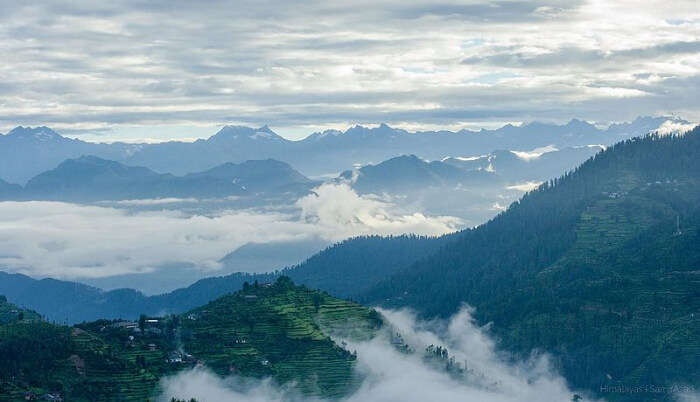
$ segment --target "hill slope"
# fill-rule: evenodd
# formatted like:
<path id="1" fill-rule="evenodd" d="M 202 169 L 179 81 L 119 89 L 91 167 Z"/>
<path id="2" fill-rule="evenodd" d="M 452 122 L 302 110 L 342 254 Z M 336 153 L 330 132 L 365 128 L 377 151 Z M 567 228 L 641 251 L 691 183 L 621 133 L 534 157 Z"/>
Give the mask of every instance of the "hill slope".
<path id="1" fill-rule="evenodd" d="M 241 186 L 226 180 L 204 176 L 188 178 L 156 173 L 148 168 L 127 166 L 117 162 L 103 159 L 93 156 L 83 156 L 76 159 L 70 159 L 63 162 L 55 169 L 42 173 L 29 180 L 24 189 L 24 197 L 31 199 L 40 199 L 78 201 L 112 200 L 177 197 L 181 198 L 197 196 L 206 197 L 237 195 L 244 194 L 245 190 Z"/>
<path id="2" fill-rule="evenodd" d="M 438 161 L 427 162 L 414 155 L 404 155 L 387 160 L 376 165 L 368 165 L 353 171 L 345 171 L 338 177 L 343 180 L 349 181 L 354 189 L 361 193 L 371 193 L 380 194 L 384 192 L 393 192 L 418 191 L 430 187 L 440 187 L 462 185 L 475 185 L 497 180 L 494 174 L 484 170 L 466 170 Z"/>
<path id="3" fill-rule="evenodd" d="M 319 183 L 313 181 L 300 173 L 286 163 L 271 159 L 265 160 L 248 160 L 239 164 L 229 162 L 202 172 L 185 175 L 185 178 L 209 177 L 235 183 L 250 192 L 274 193 L 285 192 L 303 193 Z"/>
<path id="4" fill-rule="evenodd" d="M 469 231 L 434 255 L 408 267 L 366 293 L 361 300 L 395 306 L 411 306 L 427 316 L 448 316 L 464 302 L 477 307 L 477 317 L 482 323 L 493 322 L 493 328 L 505 348 L 524 353 L 537 349 L 552 352 L 569 380 L 576 386 L 597 390 L 603 385 L 671 384 L 675 383 L 698 384 L 700 380 L 700 290 L 700 248 L 700 163 L 700 127 L 682 137 L 651 136 L 622 142 L 598 154 L 574 171 L 535 190 L 488 223 Z"/>
<path id="5" fill-rule="evenodd" d="M 22 187 L 16 184 L 9 183 L 1 179 L 0 180 L 0 200 L 12 199 L 18 197 L 21 193 Z"/>
<path id="6" fill-rule="evenodd" d="M 382 324 L 381 317 L 373 310 L 334 298 L 325 293 L 295 286 L 286 277 L 269 286 L 250 286 L 180 316 L 143 319 L 139 322 L 101 320 L 72 327 L 58 326 L 39 321 L 29 321 L 0 325 L 0 353 L 3 357 L 3 364 L 0 368 L 0 400 L 18 400 L 31 393 L 48 399 L 47 394 L 60 395 L 70 401 L 105 400 L 146 400 L 158 394 L 157 383 L 164 376 L 199 365 L 204 365 L 220 375 L 236 374 L 248 377 L 271 377 L 279 383 L 293 383 L 302 393 L 327 397 L 343 396 L 359 383 L 353 371 L 355 356 L 332 341 L 328 335 L 351 325 L 357 331 L 343 335 L 362 338 L 371 337 Z"/>
<path id="7" fill-rule="evenodd" d="M 327 291 L 340 297 L 356 297 L 384 278 L 412 263 L 433 253 L 453 239 L 458 233 L 437 238 L 416 236 L 396 236 L 383 238 L 378 236 L 352 238 L 329 247 L 296 266 L 268 274 L 256 274 L 236 273 L 227 276 L 202 279 L 188 287 L 157 296 L 146 296 L 140 292 L 129 289 L 106 291 L 82 284 L 52 279 L 37 280 L 20 274 L 11 274 L 0 271 L 0 293 L 16 304 L 37 310 L 49 319 L 64 323 L 73 323 L 101 318 L 136 318 L 139 314 L 179 313 L 208 302 L 223 295 L 238 290 L 244 282 L 270 282 L 282 273 L 298 283 Z"/>
<path id="8" fill-rule="evenodd" d="M 42 319 L 40 315 L 33 311 L 20 308 L 11 303 L 9 303 L 4 295 L 0 295 L 0 324 L 7 324 L 25 320 L 26 321 L 34 321 Z"/>

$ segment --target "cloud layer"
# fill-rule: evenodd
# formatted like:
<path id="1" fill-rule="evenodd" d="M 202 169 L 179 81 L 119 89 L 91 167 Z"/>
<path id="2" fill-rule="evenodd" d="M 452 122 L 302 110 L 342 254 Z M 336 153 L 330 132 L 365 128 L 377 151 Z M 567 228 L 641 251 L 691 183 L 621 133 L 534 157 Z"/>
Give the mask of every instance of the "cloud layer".
<path id="1" fill-rule="evenodd" d="M 574 392 L 569 389 L 562 377 L 552 371 L 545 356 L 534 356 L 527 361 L 508 363 L 498 355 L 486 329 L 477 327 L 471 316 L 472 310 L 465 307 L 448 322 L 420 322 L 408 311 L 382 311 L 393 327 L 416 352 L 409 355 L 399 352 L 391 346 L 387 336 L 379 336 L 369 342 L 349 343 L 348 348 L 358 352 L 358 371 L 365 378 L 362 386 L 354 394 L 342 400 L 348 402 L 372 401 L 376 402 L 411 401 L 510 402 L 534 400 L 557 402 L 571 400 Z M 202 402 L 213 401 L 285 401 L 302 399 L 289 388 L 279 388 L 269 381 L 255 382 L 233 377 L 222 380 L 204 370 L 194 370 L 165 379 L 162 384 L 164 391 L 161 399 L 167 402 L 171 397 L 188 398 L 195 397 Z M 433 365 L 423 359 L 425 347 L 432 345 L 447 347 L 457 363 L 467 367 L 467 374 L 461 377 L 447 374 L 440 365 Z"/>
<path id="2" fill-rule="evenodd" d="M 228 253 L 249 242 L 261 243 L 295 241 L 318 238 L 332 242 L 356 235 L 414 233 L 437 235 L 456 230 L 462 221 L 452 217 L 430 217 L 415 213 L 402 214 L 394 205 L 378 200 L 359 196 L 346 185 L 326 184 L 316 189 L 315 193 L 299 200 L 293 208 L 284 211 L 228 210 L 211 215 L 191 214 L 171 210 L 135 212 L 123 209 L 52 202 L 0 202 L 0 267 L 38 277 L 47 276 L 62 278 L 96 278 L 124 274 L 149 272 L 164 264 L 178 262 L 190 263 L 211 274 L 221 267 L 218 261 Z"/>
<path id="3" fill-rule="evenodd" d="M 700 11 L 695 0 L 661 1 L 554 0 L 354 1 L 311 1 L 300 5 L 278 0 L 254 1 L 210 1 L 205 8 L 196 2 L 123 0 L 112 2 L 42 0 L 30 2 L 4 2 L 0 7 L 0 49 L 5 56 L 0 69 L 0 132 L 18 124 L 48 124 L 68 133 L 106 134 L 105 139 L 144 137 L 156 139 L 169 136 L 194 137 L 213 132 L 213 126 L 228 122 L 258 125 L 268 123 L 290 137 L 318 129 L 384 121 L 407 128 L 488 126 L 498 122 L 539 119 L 566 120 L 574 116 L 597 121 L 632 119 L 635 115 L 676 112 L 691 120 L 700 120 L 700 112 L 696 97 L 700 83 Z"/>

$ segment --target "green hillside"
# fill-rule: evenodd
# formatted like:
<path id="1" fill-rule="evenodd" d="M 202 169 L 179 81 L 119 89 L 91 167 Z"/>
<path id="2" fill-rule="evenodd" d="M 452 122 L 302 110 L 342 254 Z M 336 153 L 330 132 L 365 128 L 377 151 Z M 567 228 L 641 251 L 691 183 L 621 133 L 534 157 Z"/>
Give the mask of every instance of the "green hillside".
<path id="1" fill-rule="evenodd" d="M 45 397 L 49 394 L 58 395 L 72 401 L 113 400 L 146 400 L 157 395 L 159 378 L 200 364 L 222 375 L 235 374 L 251 377 L 271 377 L 279 383 L 294 382 L 302 393 L 327 397 L 342 396 L 359 383 L 352 370 L 356 356 L 333 342 L 329 336 L 343 331 L 344 336 L 369 337 L 383 324 L 380 316 L 373 310 L 332 297 L 325 293 L 297 286 L 284 276 L 273 284 L 245 286 L 243 290 L 223 297 L 204 306 L 181 315 L 154 318 L 144 316 L 137 322 L 100 320 L 71 327 L 59 326 L 36 320 L 26 320 L 0 325 L 0 354 L 5 359 L 0 367 L 0 400 L 19 400 L 28 396 Z"/>
<path id="2" fill-rule="evenodd" d="M 650 136 L 620 143 L 595 156 L 574 171 L 535 190 L 488 223 L 466 233 L 453 244 L 382 282 L 363 297 L 364 301 L 382 302 L 389 306 L 411 306 L 426 316 L 447 316 L 456 311 L 463 301 L 473 305 L 480 323 L 490 322 L 504 349 L 527 355 L 534 349 L 551 352 L 556 364 L 573 386 L 600 392 L 606 399 L 656 400 L 673 398 L 673 393 L 635 395 L 604 391 L 613 387 L 656 387 L 700 384 L 700 127 L 684 136 Z"/>
<path id="3" fill-rule="evenodd" d="M 13 304 L 8 302 L 6 297 L 0 294 L 0 324 L 5 324 L 14 323 L 20 321 L 31 321 L 40 320 L 41 316 L 37 313 L 31 310 L 23 309 L 18 307 Z"/>

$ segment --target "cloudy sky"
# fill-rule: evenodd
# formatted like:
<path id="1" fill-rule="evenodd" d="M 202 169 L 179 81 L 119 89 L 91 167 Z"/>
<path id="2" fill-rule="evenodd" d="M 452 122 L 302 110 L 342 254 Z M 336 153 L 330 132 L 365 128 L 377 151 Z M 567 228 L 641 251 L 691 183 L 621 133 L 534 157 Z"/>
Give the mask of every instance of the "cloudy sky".
<path id="1" fill-rule="evenodd" d="M 107 140 L 142 138 L 187 138 L 209 136 L 221 124 L 269 125 L 291 139 L 325 128 L 344 128 L 351 124 L 387 122 L 407 129 L 492 127 L 506 122 L 567 120 L 576 117 L 603 123 L 633 119 L 636 115 L 676 113 L 689 120 L 700 121 L 700 11 L 696 0 L 650 1 L 443 1 L 377 0 L 298 2 L 274 0 L 198 2 L 179 0 L 131 1 L 39 1 L 0 3 L 0 94 L 0 133 L 18 125 L 50 125 L 63 133 Z"/>

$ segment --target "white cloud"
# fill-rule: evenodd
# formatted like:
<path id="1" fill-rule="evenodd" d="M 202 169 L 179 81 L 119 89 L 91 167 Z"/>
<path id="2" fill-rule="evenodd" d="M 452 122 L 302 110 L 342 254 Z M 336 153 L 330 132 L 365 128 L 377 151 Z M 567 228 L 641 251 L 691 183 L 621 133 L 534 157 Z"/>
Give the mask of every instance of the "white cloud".
<path id="1" fill-rule="evenodd" d="M 700 391 L 696 391 L 694 387 L 686 385 L 676 385 L 675 388 L 680 391 L 677 392 L 677 396 L 675 399 L 679 402 L 696 402 L 700 401 Z"/>
<path id="2" fill-rule="evenodd" d="M 539 147 L 534 149 L 530 151 L 509 151 L 521 159 L 528 161 L 539 158 L 541 156 L 546 153 L 558 151 L 558 149 L 553 145 L 548 145 L 544 147 Z"/>
<path id="3" fill-rule="evenodd" d="M 294 209 L 286 211 L 227 210 L 210 216 L 186 214 L 180 211 L 169 210 L 132 212 L 122 209 L 100 206 L 90 206 L 53 202 L 0 202 L 0 266 L 7 266 L 11 270 L 34 276 L 50 276 L 60 278 L 94 278 L 130 273 L 149 272 L 166 263 L 177 262 L 190 263 L 205 271 L 215 271 L 221 267 L 218 261 L 228 253 L 249 242 L 260 243 L 294 241 L 318 238 L 328 241 L 337 241 L 356 235 L 414 233 L 436 235 L 458 230 L 461 220 L 450 217 L 431 217 L 416 213 L 396 213 L 396 207 L 384 201 L 359 196 L 346 185 L 324 185 L 316 189 L 316 195 L 301 198 Z"/>
<path id="4" fill-rule="evenodd" d="M 133 206 L 142 206 L 163 205 L 167 204 L 190 203 L 196 203 L 198 200 L 194 198 L 161 198 L 157 199 L 146 199 L 124 200 L 105 202 L 103 203 L 108 203 L 112 202 L 118 205 Z"/>
<path id="5" fill-rule="evenodd" d="M 314 193 L 300 199 L 296 203 L 301 209 L 301 217 L 303 221 L 314 226 L 327 238 L 345 238 L 349 233 L 358 234 L 369 234 L 373 233 L 385 235 L 396 233 L 409 232 L 436 235 L 448 232 L 459 226 L 462 222 L 456 217 L 428 217 L 420 213 L 404 214 L 395 213 L 396 206 L 370 196 L 359 196 L 346 183 L 336 184 L 327 183 L 315 188 Z"/>
<path id="6" fill-rule="evenodd" d="M 540 181 L 526 181 L 526 182 L 508 186 L 507 185 L 506 189 L 511 190 L 515 190 L 524 192 L 528 192 L 533 190 L 540 186 L 543 183 Z"/>
<path id="7" fill-rule="evenodd" d="M 656 131 L 657 133 L 661 135 L 678 134 L 682 134 L 691 130 L 697 125 L 692 123 L 686 124 L 669 120 L 665 121 Z"/>
<path id="8" fill-rule="evenodd" d="M 494 343 L 485 329 L 477 327 L 471 316 L 471 309 L 465 307 L 447 323 L 417 321 L 414 315 L 405 311 L 382 311 L 393 327 L 417 353 L 411 354 L 400 353 L 390 345 L 387 333 L 368 342 L 348 343 L 348 349 L 358 351 L 357 371 L 365 379 L 360 388 L 351 395 L 341 400 L 347 402 L 421 401 L 498 402 L 510 402 L 535 400 L 557 402 L 571 400 L 574 392 L 568 388 L 564 379 L 552 371 L 546 356 L 534 356 L 529 360 L 512 363 L 506 361 L 496 352 Z M 239 378 L 221 379 L 204 371 L 196 370 L 165 379 L 162 383 L 164 391 L 161 399 L 167 401 L 171 397 L 188 398 L 195 397 L 202 401 L 239 401 L 243 402 L 265 400 L 277 401 L 296 400 L 300 397 L 287 388 L 281 389 L 276 387 L 268 380 L 253 386 L 242 387 L 243 381 Z M 430 344 L 446 347 L 457 363 L 466 368 L 467 374 L 462 378 L 446 374 L 440 365 L 428 364 L 423 358 L 425 348 Z"/>
<path id="9" fill-rule="evenodd" d="M 506 205 L 502 205 L 498 202 L 496 202 L 492 204 L 490 210 L 495 211 L 504 211 L 508 208 L 507 207 Z"/>

